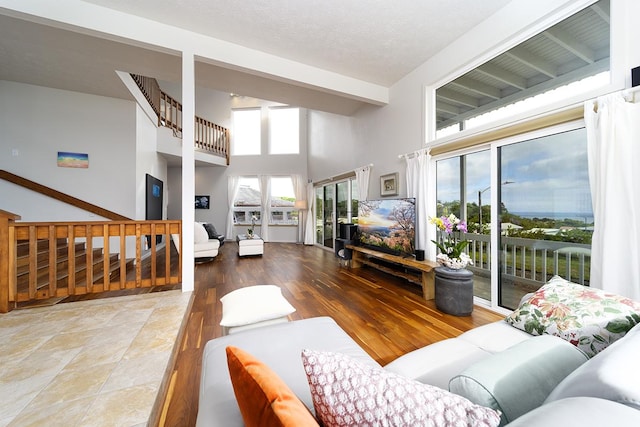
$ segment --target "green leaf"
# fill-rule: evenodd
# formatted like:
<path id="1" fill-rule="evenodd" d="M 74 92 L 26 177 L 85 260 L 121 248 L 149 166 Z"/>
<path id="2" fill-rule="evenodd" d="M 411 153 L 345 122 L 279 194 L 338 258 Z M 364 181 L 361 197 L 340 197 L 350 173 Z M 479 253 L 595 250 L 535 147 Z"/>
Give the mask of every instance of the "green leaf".
<path id="1" fill-rule="evenodd" d="M 628 332 L 633 326 L 627 319 L 618 318 L 620 319 L 615 319 L 611 321 L 606 325 L 605 329 L 612 333 L 619 334 Z"/>

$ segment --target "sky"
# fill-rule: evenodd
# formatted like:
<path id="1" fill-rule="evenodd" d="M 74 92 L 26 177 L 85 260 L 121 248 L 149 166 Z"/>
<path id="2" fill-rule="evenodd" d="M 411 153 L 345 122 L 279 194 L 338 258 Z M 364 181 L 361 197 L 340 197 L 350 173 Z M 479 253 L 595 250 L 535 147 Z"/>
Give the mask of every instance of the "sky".
<path id="1" fill-rule="evenodd" d="M 510 212 L 570 212 L 591 214 L 592 210 L 588 177 L 586 143 L 586 131 L 585 128 L 504 146 L 501 149 L 502 162 L 500 182 L 510 182 L 502 187 L 502 200 Z M 484 191 L 490 184 L 490 154 L 487 150 L 467 156 L 467 192 L 469 201 L 477 203 L 478 191 L 482 191 L 482 205 L 489 205 L 491 196 L 491 189 Z M 460 199 L 459 192 L 459 159 L 455 158 L 437 162 L 438 184 L 438 200 L 446 202 Z"/>

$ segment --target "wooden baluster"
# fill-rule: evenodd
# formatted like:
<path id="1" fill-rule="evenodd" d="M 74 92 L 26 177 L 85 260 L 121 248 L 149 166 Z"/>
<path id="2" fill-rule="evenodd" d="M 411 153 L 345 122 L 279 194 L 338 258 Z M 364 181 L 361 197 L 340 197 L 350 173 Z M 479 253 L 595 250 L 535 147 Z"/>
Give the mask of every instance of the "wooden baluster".
<path id="1" fill-rule="evenodd" d="M 7 313 L 10 309 L 10 304 L 15 298 L 16 254 L 15 247 L 16 243 L 13 225 L 15 221 L 20 219 L 20 216 L 6 211 L 0 210 L 0 313 Z"/>
<path id="2" fill-rule="evenodd" d="M 56 229 L 55 225 L 50 225 L 48 228 L 48 238 L 49 252 L 48 256 L 49 268 L 49 273 L 48 277 L 49 283 L 49 288 L 48 292 L 50 297 L 56 296 L 57 290 L 57 265 L 58 251 L 56 233 Z"/>

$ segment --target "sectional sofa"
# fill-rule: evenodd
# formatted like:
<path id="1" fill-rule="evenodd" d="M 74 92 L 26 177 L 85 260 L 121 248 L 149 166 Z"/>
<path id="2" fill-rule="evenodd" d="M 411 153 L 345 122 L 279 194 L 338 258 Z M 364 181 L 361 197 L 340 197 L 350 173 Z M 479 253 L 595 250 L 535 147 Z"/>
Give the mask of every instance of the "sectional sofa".
<path id="1" fill-rule="evenodd" d="M 640 425 L 640 371 L 635 369 L 640 347 L 640 303 L 554 278 L 537 292 L 524 298 L 519 308 L 503 320 L 476 328 L 460 335 L 411 352 L 381 368 L 332 318 L 318 317 L 254 329 L 214 339 L 207 343 L 203 356 L 197 427 L 259 424 L 270 416 L 285 414 L 283 425 L 316 425 L 313 415 L 325 425 L 451 425 L 453 420 L 468 425 L 546 426 L 550 425 L 615 426 Z M 257 387 L 276 388 L 263 394 L 271 399 L 265 407 L 256 406 L 256 394 L 247 393 L 247 377 L 268 384 Z M 288 404 L 298 404 L 305 409 L 297 413 Z M 241 349 L 239 365 L 234 352 Z M 306 416 L 312 416 L 301 421 L 294 415 Z M 265 381 L 274 377 L 280 382 Z"/>

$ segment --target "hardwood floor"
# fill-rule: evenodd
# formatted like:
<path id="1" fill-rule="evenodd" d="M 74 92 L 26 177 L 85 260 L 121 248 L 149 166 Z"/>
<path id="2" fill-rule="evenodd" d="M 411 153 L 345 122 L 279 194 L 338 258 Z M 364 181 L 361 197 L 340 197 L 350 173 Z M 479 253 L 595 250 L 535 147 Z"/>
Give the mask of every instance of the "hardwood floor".
<path id="1" fill-rule="evenodd" d="M 457 317 L 444 314 L 437 310 L 433 301 L 423 301 L 419 286 L 370 268 L 351 270 L 340 265 L 333 253 L 317 247 L 292 244 L 266 243 L 264 256 L 238 258 L 236 242 L 227 242 L 212 262 L 196 265 L 194 301 L 174 369 L 171 374 L 168 393 L 159 422 L 161 426 L 194 426 L 196 421 L 202 351 L 207 341 L 221 335 L 221 307 L 220 298 L 229 292 L 242 287 L 263 284 L 274 284 L 281 287 L 284 295 L 297 310 L 292 316 L 294 320 L 318 316 L 330 316 L 375 359 L 383 365 L 408 352 L 440 340 L 456 336 L 467 330 L 503 317 L 481 307 L 476 307 L 472 315 L 467 317 Z"/>

